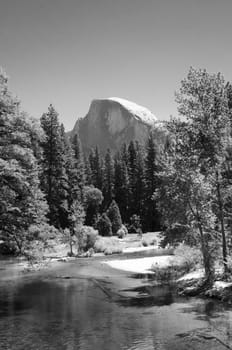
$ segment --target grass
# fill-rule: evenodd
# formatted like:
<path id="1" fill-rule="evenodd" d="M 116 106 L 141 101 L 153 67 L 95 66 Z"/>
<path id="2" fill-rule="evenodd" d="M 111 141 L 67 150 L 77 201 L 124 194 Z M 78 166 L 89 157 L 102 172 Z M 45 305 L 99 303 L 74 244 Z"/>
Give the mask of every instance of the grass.
<path id="1" fill-rule="evenodd" d="M 94 247 L 94 251 L 97 253 L 103 253 L 106 255 L 117 254 L 122 253 L 122 247 L 120 242 L 117 238 L 113 237 L 103 237 L 99 236 L 96 241 Z"/>
<path id="2" fill-rule="evenodd" d="M 197 268 L 202 267 L 201 257 L 201 253 L 198 248 L 193 247 L 183 244 L 179 244 L 178 248 L 175 248 L 173 252 L 174 254 L 170 266 L 161 267 L 155 264 L 153 265 L 151 269 L 154 273 L 154 276 L 156 280 L 163 283 L 175 280 L 187 273 L 196 269 Z"/>

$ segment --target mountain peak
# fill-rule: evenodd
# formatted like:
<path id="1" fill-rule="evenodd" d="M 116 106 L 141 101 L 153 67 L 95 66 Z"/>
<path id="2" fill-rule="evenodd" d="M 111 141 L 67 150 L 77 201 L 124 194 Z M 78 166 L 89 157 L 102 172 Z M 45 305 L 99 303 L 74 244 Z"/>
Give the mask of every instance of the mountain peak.
<path id="1" fill-rule="evenodd" d="M 91 102 L 89 110 L 86 116 L 78 120 L 71 134 L 78 132 L 81 140 L 84 152 L 88 152 L 92 148 L 98 146 L 101 151 L 104 152 L 109 148 L 113 151 L 118 150 L 124 143 L 129 144 L 130 141 L 135 141 L 136 140 L 144 144 L 151 129 L 160 130 L 160 124 L 151 111 L 146 108 L 135 103 L 122 98 L 114 97 L 102 99 L 95 99 Z"/>

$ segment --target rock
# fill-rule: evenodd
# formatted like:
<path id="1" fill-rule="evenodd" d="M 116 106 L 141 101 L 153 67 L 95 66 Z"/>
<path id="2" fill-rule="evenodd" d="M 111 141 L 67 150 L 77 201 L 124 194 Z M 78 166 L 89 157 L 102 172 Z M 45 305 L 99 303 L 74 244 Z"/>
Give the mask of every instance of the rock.
<path id="1" fill-rule="evenodd" d="M 157 119 L 147 108 L 138 105 L 132 102 L 119 98 L 109 98 L 107 99 L 103 99 L 93 100 L 90 106 L 88 114 L 83 118 L 79 119 L 71 132 L 71 136 L 78 132 L 82 144 L 83 150 L 85 153 L 97 145 L 100 151 L 104 153 L 109 148 L 114 152 L 120 148 L 124 143 L 128 144 L 132 140 L 136 140 L 142 143 L 146 141 L 148 134 L 152 128 L 156 134 L 157 138 L 164 139 L 164 130 L 161 123 Z"/>

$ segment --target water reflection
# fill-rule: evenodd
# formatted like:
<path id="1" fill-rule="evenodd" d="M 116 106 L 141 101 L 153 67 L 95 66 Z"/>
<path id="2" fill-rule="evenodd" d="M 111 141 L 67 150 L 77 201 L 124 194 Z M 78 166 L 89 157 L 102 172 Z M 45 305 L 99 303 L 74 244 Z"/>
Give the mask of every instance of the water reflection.
<path id="1" fill-rule="evenodd" d="M 173 349 L 184 349 L 188 347 L 189 338 L 176 337 L 176 334 L 192 331 L 193 329 L 209 327 L 212 323 L 226 332 L 230 332 L 229 326 L 231 314 L 231 310 L 222 309 L 220 304 L 193 299 L 187 300 L 176 300 L 172 292 L 168 287 L 162 288 L 152 288 L 147 285 L 141 287 L 133 288 L 134 297 L 119 297 L 115 303 L 93 280 L 86 279 L 72 280 L 37 280 L 32 281 L 23 281 L 10 285 L 4 284 L 0 290 L 0 348 L 14 350 L 37 349 L 61 350 L 88 349 L 115 350 L 122 349 L 126 350 Z M 220 349 L 220 344 L 208 342 L 194 343 L 193 349 Z"/>

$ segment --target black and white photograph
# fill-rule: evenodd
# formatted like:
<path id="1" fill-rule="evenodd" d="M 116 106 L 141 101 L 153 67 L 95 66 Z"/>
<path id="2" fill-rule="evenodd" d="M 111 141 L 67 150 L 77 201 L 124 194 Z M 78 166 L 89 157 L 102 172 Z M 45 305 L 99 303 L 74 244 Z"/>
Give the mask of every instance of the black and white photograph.
<path id="1" fill-rule="evenodd" d="M 232 44 L 232 0 L 0 0 L 0 350 L 232 350 Z"/>

